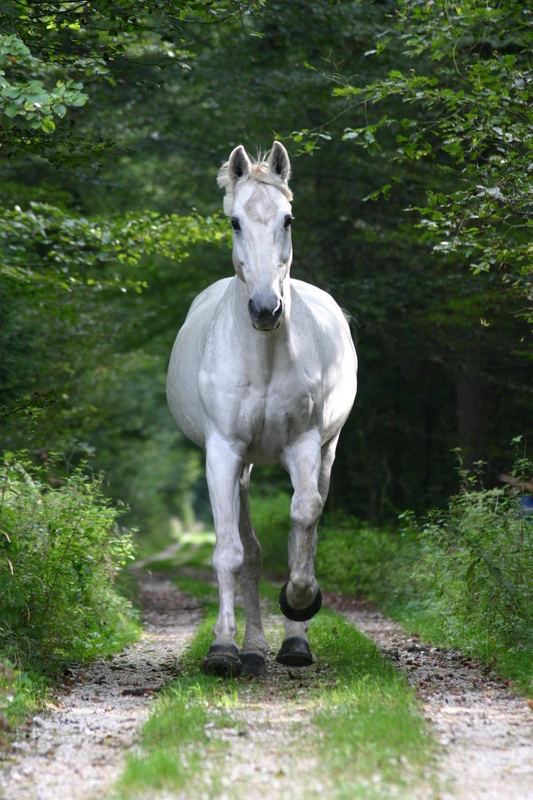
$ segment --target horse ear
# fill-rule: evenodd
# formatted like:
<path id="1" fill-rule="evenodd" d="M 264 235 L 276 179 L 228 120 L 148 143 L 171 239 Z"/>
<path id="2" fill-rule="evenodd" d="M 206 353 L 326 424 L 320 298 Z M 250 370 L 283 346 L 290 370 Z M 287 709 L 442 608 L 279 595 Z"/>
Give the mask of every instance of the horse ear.
<path id="1" fill-rule="evenodd" d="M 239 145 L 230 154 L 228 165 L 228 174 L 233 184 L 242 177 L 246 177 L 249 175 L 251 166 L 248 156 L 243 146 Z"/>
<path id="2" fill-rule="evenodd" d="M 280 177 L 283 181 L 287 183 L 290 177 L 290 173 L 291 169 L 289 157 L 286 148 L 278 141 L 274 141 L 268 160 L 268 164 L 271 172 Z"/>

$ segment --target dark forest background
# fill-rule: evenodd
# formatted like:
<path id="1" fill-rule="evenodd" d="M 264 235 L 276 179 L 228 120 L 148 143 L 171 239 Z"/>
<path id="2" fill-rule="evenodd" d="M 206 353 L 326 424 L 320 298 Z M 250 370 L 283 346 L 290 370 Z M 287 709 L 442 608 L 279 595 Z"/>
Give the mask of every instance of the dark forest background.
<path id="1" fill-rule="evenodd" d="M 0 279 L 0 446 L 4 452 L 25 450 L 48 469 L 51 483 L 88 456 L 94 469 L 104 471 L 107 494 L 128 504 L 130 520 L 146 535 L 167 536 L 169 517 L 176 515 L 187 521 L 209 515 L 203 479 L 203 457 L 177 431 L 165 404 L 165 372 L 173 340 L 193 297 L 210 282 L 232 273 L 229 222 L 223 215 L 215 171 L 239 142 L 252 153 L 280 138 L 292 158 L 294 275 L 329 290 L 350 316 L 360 361 L 358 397 L 338 450 L 328 506 L 378 523 L 393 520 L 406 508 L 419 512 L 442 504 L 458 487 L 456 447 L 468 466 L 481 459 L 489 486 L 512 464 L 512 438 L 530 433 L 532 397 L 531 302 L 531 53 L 533 13 L 523 3 L 439 2 L 206 2 L 81 0 L 77 2 L 1 2 L 0 75 L 1 174 Z M 280 482 L 277 472 L 262 471 L 258 478 L 263 487 Z"/>

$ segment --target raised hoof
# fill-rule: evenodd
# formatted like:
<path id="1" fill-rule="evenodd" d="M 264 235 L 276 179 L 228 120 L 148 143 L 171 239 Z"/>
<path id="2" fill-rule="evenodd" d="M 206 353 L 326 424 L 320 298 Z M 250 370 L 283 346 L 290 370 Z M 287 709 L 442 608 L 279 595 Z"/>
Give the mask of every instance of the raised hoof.
<path id="1" fill-rule="evenodd" d="M 202 663 L 201 668 L 204 673 L 208 675 L 212 675 L 226 678 L 237 677 L 241 674 L 242 666 L 238 649 L 235 645 L 218 645 L 214 644 L 210 648 Z"/>
<path id="2" fill-rule="evenodd" d="M 276 661 L 286 666 L 299 667 L 310 666 L 313 662 L 313 657 L 308 643 L 306 639 L 298 636 L 289 637 L 283 641 L 281 648 L 276 657 Z"/>
<path id="3" fill-rule="evenodd" d="M 312 618 L 320 610 L 322 603 L 322 594 L 319 588 L 312 603 L 307 608 L 301 609 L 295 609 L 290 606 L 287 599 L 287 582 L 281 589 L 279 597 L 279 606 L 284 615 L 289 619 L 293 621 L 306 621 Z"/>
<path id="4" fill-rule="evenodd" d="M 266 663 L 262 654 L 253 652 L 239 654 L 242 667 L 241 677 L 250 676 L 258 676 L 266 674 Z"/>

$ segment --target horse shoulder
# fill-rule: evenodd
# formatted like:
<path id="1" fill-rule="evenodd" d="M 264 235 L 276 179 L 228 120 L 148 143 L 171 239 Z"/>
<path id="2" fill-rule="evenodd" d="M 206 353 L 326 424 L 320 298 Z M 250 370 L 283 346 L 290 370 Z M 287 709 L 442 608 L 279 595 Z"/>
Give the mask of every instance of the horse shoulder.
<path id="1" fill-rule="evenodd" d="M 188 437 L 200 446 L 204 445 L 204 423 L 199 382 L 200 376 L 200 368 L 209 339 L 209 330 L 218 307 L 233 278 L 224 278 L 210 285 L 195 298 L 175 341 L 170 360 L 167 379 L 167 395 L 169 407 L 179 426 Z"/>
<path id="2" fill-rule="evenodd" d="M 205 313 L 214 313 L 214 310 L 225 293 L 229 285 L 234 278 L 230 277 L 226 277 L 217 281 L 210 285 L 196 296 L 190 307 L 185 320 L 184 327 L 190 319 L 198 318 Z"/>

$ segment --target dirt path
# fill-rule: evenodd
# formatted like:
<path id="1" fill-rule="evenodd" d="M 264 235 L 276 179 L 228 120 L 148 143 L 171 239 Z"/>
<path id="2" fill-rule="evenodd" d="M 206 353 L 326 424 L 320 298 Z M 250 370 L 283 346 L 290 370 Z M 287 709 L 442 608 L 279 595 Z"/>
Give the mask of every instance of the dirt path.
<path id="1" fill-rule="evenodd" d="M 140 591 L 147 631 L 138 643 L 112 659 L 73 671 L 50 712 L 36 716 L 25 737 L 16 742 L 13 755 L 0 774 L 0 800 L 52 800 L 68 796 L 69 800 L 88 800 L 103 797 L 120 773 L 126 752 L 134 746 L 141 723 L 147 717 L 149 701 L 176 673 L 176 658 L 183 652 L 202 614 L 199 602 L 181 594 L 167 576 L 140 574 Z M 525 702 L 484 669 L 454 652 L 426 646 L 369 606 L 349 598 L 329 594 L 327 603 L 341 612 L 405 672 L 421 698 L 424 714 L 435 730 L 443 748 L 440 766 L 443 790 L 438 796 L 443 800 L 525 800 L 533 797 L 533 714 Z M 311 686 L 324 683 L 319 664 L 302 671 L 282 668 L 272 659 L 281 639 L 280 615 L 270 615 L 266 622 L 272 649 L 266 679 L 244 681 L 236 704 L 229 712 L 234 724 L 223 730 L 212 721 L 207 726 L 207 734 L 226 739 L 226 748 L 213 757 L 218 789 L 207 794 L 220 800 L 244 800 L 253 797 L 329 798 L 333 790 L 315 755 L 321 743 L 309 735 L 310 710 L 307 699 Z"/>
<path id="2" fill-rule="evenodd" d="M 443 790 L 440 796 L 443 800 L 530 800 L 533 796 L 533 713 L 524 699 L 517 696 L 489 670 L 464 657 L 461 653 L 425 645 L 415 636 L 406 634 L 399 624 L 388 619 L 365 603 L 338 595 L 328 595 L 328 604 L 340 612 L 362 632 L 377 643 L 384 654 L 406 673 L 410 684 L 415 687 L 422 702 L 424 715 L 431 724 L 444 749 L 439 768 Z"/>
<path id="3" fill-rule="evenodd" d="M 168 579 L 142 574 L 139 581 L 140 597 L 144 612 L 145 632 L 140 641 L 110 660 L 94 662 L 90 666 L 77 669 L 68 676 L 67 683 L 48 712 L 35 717 L 26 737 L 15 742 L 14 755 L 0 775 L 0 800 L 81 800 L 102 796 L 120 774 L 126 752 L 134 744 L 140 725 L 147 715 L 149 701 L 158 690 L 172 679 L 176 669 L 176 659 L 186 646 L 201 615 L 201 609 L 197 601 L 182 595 Z"/>
<path id="4" fill-rule="evenodd" d="M 230 712 L 233 719 L 238 721 L 238 727 L 229 732 L 229 745 L 221 765 L 221 794 L 216 800 L 247 800 L 264 797 L 285 797 L 298 800 L 328 797 L 328 779 L 321 772 L 316 754 L 317 738 L 309 736 L 310 727 L 309 722 L 312 712 L 307 701 L 309 685 L 320 680 L 319 666 L 315 664 L 304 670 L 286 668 L 276 663 L 274 656 L 281 644 L 283 626 L 280 614 L 262 615 L 270 650 L 267 660 L 267 675 L 259 680 L 251 680 L 239 694 L 239 702 Z"/>

